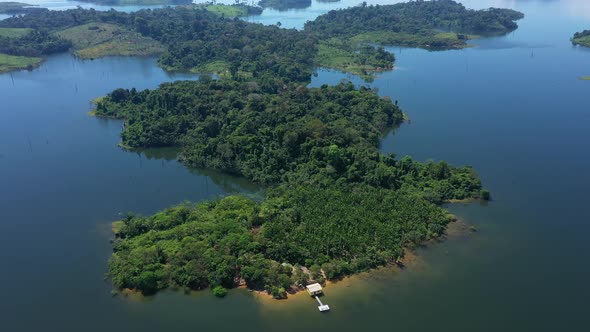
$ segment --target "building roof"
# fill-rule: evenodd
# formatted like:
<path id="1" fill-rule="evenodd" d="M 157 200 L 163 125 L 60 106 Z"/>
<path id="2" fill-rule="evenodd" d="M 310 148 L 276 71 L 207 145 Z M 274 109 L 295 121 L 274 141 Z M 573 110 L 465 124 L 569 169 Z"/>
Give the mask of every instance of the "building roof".
<path id="1" fill-rule="evenodd" d="M 318 283 L 314 283 L 314 284 L 307 285 L 306 287 L 309 292 L 315 292 L 320 291 L 322 290 L 322 286 Z"/>

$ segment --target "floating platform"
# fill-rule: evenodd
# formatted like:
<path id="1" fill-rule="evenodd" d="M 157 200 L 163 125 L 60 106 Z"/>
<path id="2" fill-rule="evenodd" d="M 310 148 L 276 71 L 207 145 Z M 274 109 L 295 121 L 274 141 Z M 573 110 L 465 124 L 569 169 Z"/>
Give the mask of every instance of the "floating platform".
<path id="1" fill-rule="evenodd" d="M 318 307 L 319 311 L 322 312 L 329 311 L 330 309 L 331 308 L 327 305 L 324 305 L 321 301 L 318 296 L 314 296 L 317 301 L 320 305 Z"/>

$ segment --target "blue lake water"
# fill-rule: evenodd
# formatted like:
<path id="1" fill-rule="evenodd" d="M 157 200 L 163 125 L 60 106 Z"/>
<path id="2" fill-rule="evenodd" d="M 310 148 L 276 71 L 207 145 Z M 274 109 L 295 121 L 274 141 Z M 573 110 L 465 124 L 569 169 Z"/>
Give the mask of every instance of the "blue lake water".
<path id="1" fill-rule="evenodd" d="M 448 208 L 465 222 L 478 228 L 476 233 L 450 236 L 448 240 L 418 251 L 418 258 L 404 271 L 384 271 L 355 278 L 326 288 L 326 301 L 333 309 L 328 315 L 320 315 L 311 299 L 300 297 L 281 303 L 270 302 L 245 291 L 236 290 L 220 301 L 207 292 L 190 295 L 169 291 L 141 301 L 110 296 L 110 286 L 103 278 L 110 253 L 109 223 L 128 210 L 149 214 L 184 200 L 199 201 L 235 190 L 253 192 L 258 189 L 242 180 L 206 171 L 188 171 L 167 152 L 131 153 L 117 148 L 122 122 L 89 117 L 90 100 L 118 87 L 152 88 L 163 82 L 196 77 L 166 74 L 149 58 L 108 58 L 83 62 L 65 54 L 49 58 L 39 69 L 0 75 L 0 248 L 2 297 L 0 326 L 7 331 L 123 331 L 127 330 L 166 331 L 241 329 L 245 331 L 358 330 L 363 329 L 413 331 L 437 330 L 478 331 L 584 331 L 589 323 L 587 300 L 590 296 L 590 209 L 585 207 L 590 186 L 590 152 L 590 82 L 577 79 L 590 73 L 590 50 L 572 46 L 569 40 L 573 32 L 590 28 L 590 2 L 581 0 L 545 1 L 472 0 L 464 2 L 469 8 L 510 7 L 526 13 L 519 29 L 507 36 L 474 41 L 477 47 L 456 51 L 435 52 L 413 49 L 389 48 L 397 57 L 396 70 L 381 74 L 371 85 L 398 102 L 412 120 L 384 138 L 381 150 L 424 160 L 433 159 L 474 166 L 494 198 L 489 204 L 455 204 Z M 361 2 L 348 0 L 331 4 L 313 2 L 309 9 L 283 12 L 269 10 L 249 20 L 295 28 L 327 10 Z M 320 69 L 311 86 L 351 79 L 358 84 L 365 83 L 349 75 Z"/>

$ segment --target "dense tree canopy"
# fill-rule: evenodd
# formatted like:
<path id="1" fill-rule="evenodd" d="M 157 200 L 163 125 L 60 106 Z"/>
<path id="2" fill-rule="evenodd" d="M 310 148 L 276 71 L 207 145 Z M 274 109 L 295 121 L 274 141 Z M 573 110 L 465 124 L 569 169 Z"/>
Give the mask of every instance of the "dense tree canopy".
<path id="1" fill-rule="evenodd" d="M 264 202 L 260 203 L 241 196 L 231 196 L 215 201 L 197 204 L 183 204 L 163 211 L 149 217 L 129 215 L 121 222 L 117 240 L 109 264 L 111 277 L 117 287 L 137 289 L 149 294 L 172 285 L 192 289 L 215 288 L 231 288 L 243 283 L 253 289 L 265 290 L 277 297 L 285 297 L 285 291 L 310 279 L 323 280 L 323 274 L 307 275 L 300 266 L 307 266 L 313 271 L 321 271 L 330 279 L 364 270 L 393 261 L 403 255 L 403 247 L 417 244 L 442 234 L 451 217 L 442 209 L 429 203 L 419 196 L 355 185 L 347 190 L 310 187 L 280 188 L 272 191 Z"/>
<path id="2" fill-rule="evenodd" d="M 14 2 L 9 1 L 7 2 L 0 2 L 0 14 L 7 14 L 12 15 L 32 13 L 45 10 L 41 8 L 33 7 L 36 5 L 26 4 L 28 3 Z"/>
<path id="3" fill-rule="evenodd" d="M 118 89 L 97 101 L 96 115 L 126 118 L 122 144 L 133 147 L 183 146 L 182 159 L 189 166 L 206 167 L 244 176 L 268 186 L 268 196 L 260 203 L 239 195 L 196 205 L 182 205 L 149 217 L 129 216 L 121 222 L 114 254 L 110 262 L 110 273 L 116 286 L 152 292 L 171 285 L 199 289 L 210 286 L 222 294 L 219 287 L 233 287 L 242 283 L 253 289 L 263 289 L 280 298 L 290 287 L 312 279 L 334 278 L 394 261 L 403 255 L 403 248 L 441 235 L 450 219 L 449 214 L 436 205 L 444 200 L 477 197 L 481 184 L 470 167 L 453 167 L 444 162 L 419 163 L 408 157 L 397 159 L 392 155 L 384 156 L 377 150 L 382 134 L 402 121 L 402 113 L 396 105 L 367 88 L 355 89 L 351 83 L 315 88 L 293 85 L 264 90 L 257 82 L 215 81 L 206 78 L 199 82 L 188 81 L 163 84 L 159 89 L 141 91 Z M 304 272 L 299 266 L 308 267 L 311 273 Z"/>
<path id="4" fill-rule="evenodd" d="M 411 33 L 420 33 L 424 30 L 441 29 L 463 33 L 483 34 L 496 33 L 505 33 L 513 30 L 518 27 L 514 21 L 522 18 L 523 14 L 514 10 L 493 8 L 485 10 L 468 10 L 461 4 L 452 0 L 424 1 L 420 0 L 390 5 L 360 6 L 331 11 L 312 21 L 307 22 L 305 28 L 318 34 L 333 36 L 353 36 L 361 33 L 375 31 L 387 31 Z"/>
<path id="5" fill-rule="evenodd" d="M 270 93 L 255 82 L 213 81 L 199 82 L 188 81 L 163 84 L 159 89 L 141 91 L 117 89 L 97 102 L 96 115 L 128 119 L 122 137 L 124 146 L 135 147 L 183 146 L 183 162 L 191 166 L 209 168 L 243 176 L 264 184 L 275 184 L 293 179 L 297 182 L 327 185 L 333 181 L 340 183 L 366 183 L 379 187 L 398 189 L 404 184 L 419 187 L 431 179 L 446 181 L 427 185 L 436 201 L 468 197 L 479 188 L 479 182 L 469 169 L 456 169 L 444 164 L 429 165 L 438 169 L 424 172 L 423 166 L 404 159 L 395 161 L 392 157 L 381 155 L 377 149 L 383 132 L 402 122 L 402 112 L 390 100 L 381 98 L 372 90 L 365 88 L 357 90 L 350 83 L 311 89 L 300 86 Z"/>
<path id="6" fill-rule="evenodd" d="M 300 9 L 307 8 L 311 6 L 311 0 L 260 0 L 258 3 L 259 6 L 267 8 L 272 8 L 281 11 L 291 9 Z"/>
<path id="7" fill-rule="evenodd" d="M 166 69 L 187 71 L 212 62 L 220 63 L 235 78 L 252 77 L 264 80 L 309 81 L 313 67 L 313 58 L 316 52 L 316 42 L 309 35 L 293 30 L 281 29 L 275 26 L 267 26 L 245 22 L 239 19 L 228 19 L 207 10 L 202 6 L 169 8 L 154 10 L 143 10 L 132 13 L 123 13 L 112 10 L 105 12 L 81 9 L 61 11 L 48 11 L 0 20 L 0 27 L 31 28 L 40 31 L 56 31 L 93 22 L 111 23 L 136 31 L 165 45 L 167 50 L 159 60 L 160 65 Z M 11 47 L 3 38 L 0 42 L 0 49 Z M 39 44 L 31 39 L 26 46 L 34 48 Z M 46 33 L 49 39 L 56 37 Z"/>
<path id="8" fill-rule="evenodd" d="M 217 81 L 204 74 L 199 81 L 168 82 L 153 90 L 117 89 L 96 101 L 96 115 L 126 119 L 121 144 L 129 148 L 180 146 L 182 160 L 187 166 L 209 168 L 241 176 L 266 186 L 268 195 L 260 202 L 239 195 L 200 204 L 183 204 L 147 217 L 130 215 L 117 224 L 117 237 L 108 272 L 116 287 L 137 289 L 149 294 L 171 285 L 193 289 L 213 288 L 217 296 L 225 296 L 225 289 L 241 284 L 282 297 L 292 285 L 304 284 L 310 279 L 334 278 L 391 262 L 403 256 L 403 248 L 441 235 L 451 217 L 438 204 L 448 200 L 478 197 L 482 185 L 471 167 L 453 167 L 443 161 L 422 163 L 379 153 L 379 142 L 384 133 L 402 123 L 403 115 L 397 104 L 366 87 L 356 88 L 350 82 L 316 88 L 305 87 L 319 58 L 327 65 L 346 65 L 347 70 L 361 66 L 360 74 L 379 68 L 390 69 L 394 56 L 371 44 L 383 29 L 413 36 L 439 27 L 467 31 L 499 32 L 514 28 L 520 13 L 498 10 L 470 11 L 449 0 L 428 3 L 420 1 L 381 7 L 361 7 L 330 13 L 309 24 L 304 31 L 289 30 L 231 19 L 200 6 L 139 11 L 134 13 L 102 12 L 91 10 L 46 11 L 0 21 L 0 27 L 27 28 L 29 32 L 21 37 L 0 39 L 0 50 L 11 49 L 14 54 L 27 53 L 27 46 L 47 45 L 45 55 L 67 46 L 70 41 L 56 37 L 58 32 L 92 22 L 113 25 L 113 31 L 129 31 L 156 40 L 167 49 L 158 61 L 165 69 L 200 71 L 210 67 L 229 73 Z"/>
<path id="9" fill-rule="evenodd" d="M 32 30 L 23 36 L 15 38 L 7 37 L 0 35 L 0 52 L 5 54 L 32 57 L 44 56 L 56 53 L 66 52 L 73 44 L 69 41 L 63 39 L 51 34 L 45 30 Z"/>
<path id="10" fill-rule="evenodd" d="M 360 6 L 331 11 L 326 14 L 306 23 L 305 30 L 316 34 L 324 39 L 332 37 L 347 38 L 352 38 L 359 35 L 379 35 L 388 34 L 390 41 L 385 38 L 378 38 L 375 42 L 391 45 L 406 45 L 433 48 L 455 48 L 457 41 L 465 40 L 464 34 L 486 35 L 507 33 L 519 27 L 514 21 L 523 18 L 523 13 L 508 9 L 491 8 L 486 10 L 468 10 L 463 5 L 452 0 L 426 1 L 419 0 L 391 5 Z M 437 30 L 441 30 L 461 34 L 454 40 L 437 38 Z"/>

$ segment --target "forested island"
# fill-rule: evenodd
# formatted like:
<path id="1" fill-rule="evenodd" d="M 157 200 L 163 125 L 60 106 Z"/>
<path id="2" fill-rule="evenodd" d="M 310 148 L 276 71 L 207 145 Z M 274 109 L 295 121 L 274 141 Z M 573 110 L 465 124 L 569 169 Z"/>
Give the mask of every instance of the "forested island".
<path id="1" fill-rule="evenodd" d="M 573 45 L 578 45 L 586 47 L 590 47 L 590 30 L 583 30 L 585 31 L 575 33 L 571 40 Z"/>
<path id="2" fill-rule="evenodd" d="M 399 44 L 430 48 L 462 48 L 470 34 L 486 35 L 511 31 L 522 14 L 511 10 L 492 9 L 474 12 L 450 0 L 431 2 L 418 1 L 388 6 L 363 6 L 330 12 L 307 24 L 302 31 L 245 22 L 237 18 L 260 8 L 211 5 L 193 5 L 125 13 L 93 10 L 41 11 L 0 21 L 0 52 L 15 58 L 41 59 L 46 55 L 71 50 L 82 59 L 111 55 L 159 54 L 158 64 L 168 71 L 188 71 L 202 74 L 199 80 L 167 83 L 154 90 L 118 89 L 96 100 L 95 116 L 125 119 L 121 145 L 126 148 L 180 147 L 180 160 L 189 167 L 206 168 L 243 177 L 265 187 L 266 197 L 257 199 L 236 195 L 197 204 L 185 203 L 146 217 L 130 214 L 114 224 L 114 252 L 109 262 L 109 276 L 116 289 L 130 289 L 151 294 L 168 287 L 191 289 L 213 288 L 215 295 L 224 296 L 229 288 L 244 286 L 282 298 L 313 280 L 322 282 L 398 261 L 404 254 L 404 249 L 441 236 L 453 217 L 440 204 L 449 201 L 475 198 L 490 199 L 473 168 L 449 166 L 445 161 L 424 163 L 379 153 L 379 143 L 384 134 L 401 123 L 404 117 L 396 102 L 380 97 L 374 90 L 347 82 L 334 86 L 306 87 L 316 66 L 340 69 L 369 78 L 375 72 L 393 68 L 394 56 L 376 44 Z"/>
<path id="3" fill-rule="evenodd" d="M 278 86 L 270 92 L 255 81 L 213 80 L 205 77 L 201 80 L 168 83 L 155 90 L 118 89 L 97 101 L 96 115 L 127 119 L 121 143 L 129 147 L 181 146 L 181 160 L 189 166 L 210 168 L 242 176 L 267 186 L 267 197 L 261 202 L 237 195 L 198 204 L 183 204 L 148 217 L 130 215 L 116 225 L 117 239 L 109 265 L 110 275 L 116 287 L 135 289 L 150 293 L 169 286 L 193 289 L 213 288 L 222 295 L 222 289 L 245 285 L 251 289 L 265 290 L 279 299 L 311 279 L 321 282 L 393 262 L 403 256 L 403 248 L 440 236 L 452 217 L 438 205 L 444 201 L 479 197 L 481 188 L 479 178 L 470 167 L 453 167 L 444 162 L 419 163 L 408 157 L 400 158 L 379 153 L 379 140 L 386 131 L 401 123 L 403 116 L 396 104 L 367 88 L 355 89 L 351 83 L 310 89 L 300 85 Z"/>
<path id="4" fill-rule="evenodd" d="M 18 2 L 0 2 L 0 14 L 5 14 L 12 15 L 33 13 L 44 9 L 42 9 L 30 4 Z"/>
<path id="5" fill-rule="evenodd" d="M 160 55 L 159 63 L 165 70 L 216 74 L 224 78 L 245 79 L 256 78 L 271 83 L 277 80 L 308 82 L 315 67 L 333 68 L 358 75 L 368 80 L 376 73 L 393 68 L 394 56 L 378 45 L 397 45 L 441 49 L 466 47 L 468 38 L 510 32 L 518 26 L 513 21 L 523 17 L 521 13 L 507 9 L 469 10 L 451 0 L 435 1 L 419 1 L 383 6 L 362 6 L 329 12 L 306 24 L 303 31 L 282 29 L 276 26 L 265 26 L 233 19 L 237 17 L 260 13 L 261 8 L 242 5 L 192 5 L 152 10 L 142 10 L 132 13 L 78 9 L 63 11 L 50 11 L 45 9 L 26 15 L 0 20 L 0 28 L 29 29 L 30 35 L 8 38 L 0 36 L 0 53 L 14 57 L 20 56 L 42 58 L 51 54 L 71 50 L 77 55 L 86 59 L 110 55 Z"/>

